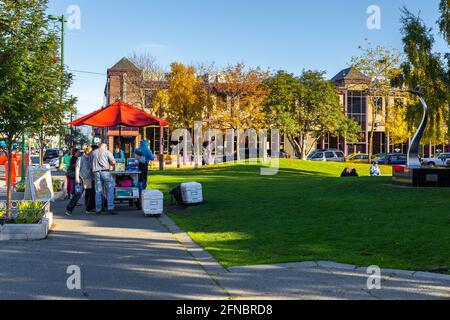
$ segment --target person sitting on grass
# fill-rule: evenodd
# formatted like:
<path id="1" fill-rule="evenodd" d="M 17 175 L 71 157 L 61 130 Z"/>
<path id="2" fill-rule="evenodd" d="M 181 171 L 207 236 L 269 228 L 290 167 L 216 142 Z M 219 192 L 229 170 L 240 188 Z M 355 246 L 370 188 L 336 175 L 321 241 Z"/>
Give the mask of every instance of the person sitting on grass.
<path id="1" fill-rule="evenodd" d="M 370 175 L 373 176 L 381 176 L 381 171 L 378 165 L 378 162 L 375 161 L 372 166 L 370 170 Z"/>
<path id="2" fill-rule="evenodd" d="M 341 177 L 358 177 L 359 175 L 357 173 L 356 169 L 349 167 L 347 169 L 346 167 L 342 173 L 341 172 Z"/>

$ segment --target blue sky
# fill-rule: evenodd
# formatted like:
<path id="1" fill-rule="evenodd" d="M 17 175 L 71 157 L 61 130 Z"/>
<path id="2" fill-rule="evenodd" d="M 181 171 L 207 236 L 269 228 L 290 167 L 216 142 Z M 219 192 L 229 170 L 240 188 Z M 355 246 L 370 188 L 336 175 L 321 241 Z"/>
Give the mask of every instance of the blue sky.
<path id="1" fill-rule="evenodd" d="M 435 22 L 438 18 L 438 0 L 270 0 L 88 0 L 49 0 L 49 14 L 65 14 L 70 5 L 77 5 L 81 10 L 81 29 L 66 30 L 66 63 L 70 69 L 91 71 L 105 74 L 99 75 L 76 73 L 75 82 L 71 91 L 79 99 L 78 108 L 82 115 L 101 107 L 106 77 L 106 70 L 122 57 L 135 52 L 149 52 L 156 57 L 159 64 L 167 69 L 173 60 L 185 63 L 214 62 L 218 68 L 241 61 L 248 65 L 274 69 L 283 69 L 298 74 L 303 69 L 323 70 L 330 77 L 347 66 L 352 56 L 358 54 L 358 47 L 367 37 L 372 43 L 402 49 L 399 27 L 400 9 L 404 4 L 414 13 L 421 12 L 421 16 L 430 27 L 436 28 Z M 369 16 L 366 12 L 369 5 L 378 5 L 381 10 L 381 30 L 369 30 L 365 24 Z M 440 36 L 436 35 L 436 51 L 448 51 L 448 47 Z"/>

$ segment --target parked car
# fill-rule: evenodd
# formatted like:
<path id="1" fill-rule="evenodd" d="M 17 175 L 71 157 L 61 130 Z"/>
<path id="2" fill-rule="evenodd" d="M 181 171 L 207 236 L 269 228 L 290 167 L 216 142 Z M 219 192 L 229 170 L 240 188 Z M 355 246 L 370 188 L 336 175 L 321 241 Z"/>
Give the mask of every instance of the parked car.
<path id="1" fill-rule="evenodd" d="M 450 153 L 440 153 L 435 157 L 427 158 L 423 158 L 422 160 L 422 164 L 426 166 L 435 166 L 446 167 L 450 164 L 448 164 L 448 159 L 450 159 Z"/>
<path id="2" fill-rule="evenodd" d="M 312 161 L 334 162 L 345 162 L 345 156 L 343 152 L 338 150 L 329 149 L 327 150 L 318 150 L 310 154 L 307 158 L 307 160 Z"/>
<path id="3" fill-rule="evenodd" d="M 49 161 L 49 164 L 51 168 L 58 168 L 59 166 L 59 157 L 57 158 L 55 158 Z"/>
<path id="4" fill-rule="evenodd" d="M 44 162 L 57 158 L 59 158 L 59 150 L 57 149 L 47 149 L 45 152 L 43 159 Z"/>
<path id="5" fill-rule="evenodd" d="M 347 155 L 346 162 L 357 163 L 369 163 L 369 155 L 367 154 L 359 153 L 355 153 L 357 154 L 353 154 L 348 156 Z"/>
<path id="6" fill-rule="evenodd" d="M 378 158 L 374 158 L 374 162 L 378 162 L 378 164 L 385 165 L 406 165 L 407 163 L 407 155 L 405 154 L 394 153 L 392 154 L 388 154 L 382 155 Z"/>
<path id="7" fill-rule="evenodd" d="M 30 158 L 30 163 L 32 167 L 39 167 L 40 158 L 41 157 L 32 155 Z"/>

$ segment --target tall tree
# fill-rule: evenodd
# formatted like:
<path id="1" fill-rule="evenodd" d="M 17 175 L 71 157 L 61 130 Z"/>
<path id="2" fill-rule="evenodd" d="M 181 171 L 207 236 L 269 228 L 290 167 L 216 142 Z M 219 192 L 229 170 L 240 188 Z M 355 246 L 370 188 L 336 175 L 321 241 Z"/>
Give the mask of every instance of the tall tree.
<path id="1" fill-rule="evenodd" d="M 440 15 L 438 22 L 437 22 L 441 33 L 449 45 L 450 43 L 450 1 L 448 0 L 441 0 L 440 3 L 439 7 Z"/>
<path id="2" fill-rule="evenodd" d="M 168 119 L 173 125 L 175 127 L 188 129 L 193 127 L 195 121 L 201 121 L 203 118 L 203 107 L 202 102 L 199 98 L 199 93 L 202 89 L 202 80 L 196 75 L 194 67 L 190 66 L 186 66 L 180 63 L 173 63 L 171 66 L 171 71 L 168 77 L 169 84 L 168 95 L 168 108 L 167 113 Z"/>
<path id="3" fill-rule="evenodd" d="M 324 72 L 304 71 L 299 78 L 283 71 L 279 71 L 265 82 L 270 90 L 265 109 L 267 114 L 268 122 L 279 128 L 287 137 L 300 157 L 305 160 L 312 149 L 325 134 L 330 133 L 336 136 L 343 136 L 349 141 L 355 141 L 360 130 L 358 123 L 345 116 L 339 100 L 339 95 L 334 84 L 324 78 Z M 308 137 L 312 138 L 312 144 L 306 145 Z"/>
<path id="4" fill-rule="evenodd" d="M 50 28 L 46 13 L 47 5 L 47 0 L 22 1 L 14 0 L 2 0 L 0 4 L 0 132 L 6 140 L 8 148 L 8 172 L 11 172 L 11 155 L 14 142 L 26 131 L 39 126 L 38 119 L 42 118 L 53 109 L 46 106 L 63 105 L 67 106 L 65 99 L 60 98 L 65 95 L 70 84 L 70 80 L 64 69 L 58 62 L 59 51 L 58 53 L 59 43 L 58 30 Z M 10 185 L 11 175 L 8 175 L 8 207 L 11 203 L 12 191 Z"/>
<path id="5" fill-rule="evenodd" d="M 401 19 L 402 27 L 401 31 L 403 35 L 404 51 L 406 58 L 401 67 L 401 73 L 393 80 L 393 84 L 399 87 L 405 87 L 411 89 L 418 88 L 424 97 L 430 109 L 430 116 L 428 125 L 424 137 L 427 141 L 436 142 L 442 141 L 442 137 L 445 133 L 446 124 L 450 123 L 449 112 L 449 95 L 448 72 L 443 64 L 442 57 L 439 53 L 433 52 L 434 38 L 432 34 L 432 29 L 428 28 L 420 17 L 413 14 L 404 7 L 402 10 L 402 15 Z M 409 108 L 407 117 L 410 127 L 414 127 L 418 125 L 421 117 L 421 110 L 419 102 L 416 98 L 413 105 Z"/>
<path id="6" fill-rule="evenodd" d="M 371 111 L 371 129 L 369 143 L 369 162 L 373 154 L 373 144 L 376 125 L 379 115 L 383 115 L 383 109 L 385 113 L 383 119 L 388 119 L 390 110 L 388 105 L 389 99 L 392 95 L 391 81 L 398 76 L 400 63 L 398 55 L 396 51 L 380 46 L 372 47 L 369 42 L 366 47 L 360 46 L 361 54 L 352 58 L 352 66 L 370 80 L 367 84 L 368 101 Z M 387 129 L 395 129 L 386 125 L 386 137 L 391 134 Z M 391 132 L 395 135 L 397 133 Z"/>
<path id="7" fill-rule="evenodd" d="M 169 103 L 169 96 L 167 91 L 163 89 L 157 89 L 153 91 L 152 96 L 150 108 L 150 112 L 160 118 L 165 118 L 167 115 Z"/>
<path id="8" fill-rule="evenodd" d="M 389 106 L 389 110 L 386 113 L 386 117 L 385 121 L 386 131 L 388 134 L 389 140 L 386 142 L 390 145 L 402 144 L 406 141 L 411 137 L 411 133 L 410 129 L 406 120 L 407 110 L 407 104 L 405 104 L 403 99 L 394 99 L 394 104 L 391 106 Z"/>
<path id="9" fill-rule="evenodd" d="M 268 92 L 268 90 L 264 82 L 268 78 L 269 73 L 258 68 L 247 68 L 242 62 L 235 65 L 227 67 L 220 75 L 215 87 L 224 100 L 217 103 L 212 118 L 212 124 L 223 129 L 233 129 L 236 131 L 238 144 L 240 142 L 241 136 L 240 137 L 241 130 L 251 129 L 260 129 L 264 127 L 265 123 L 265 114 L 263 111 L 264 105 Z M 236 148 L 237 158 L 240 161 L 240 148 Z"/>

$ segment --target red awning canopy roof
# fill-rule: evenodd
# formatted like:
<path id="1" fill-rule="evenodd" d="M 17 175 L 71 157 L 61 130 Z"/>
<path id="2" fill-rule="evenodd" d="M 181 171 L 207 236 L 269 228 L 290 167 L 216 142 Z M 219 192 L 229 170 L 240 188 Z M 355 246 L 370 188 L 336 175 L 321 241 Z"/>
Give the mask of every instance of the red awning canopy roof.
<path id="1" fill-rule="evenodd" d="M 81 118 L 71 122 L 70 125 L 77 126 L 89 125 L 95 127 L 110 127 L 117 126 L 140 127 L 156 125 L 162 127 L 169 126 L 168 122 L 138 109 L 131 105 L 121 101 L 116 101 L 116 102 L 106 107 L 96 111 Z"/>

